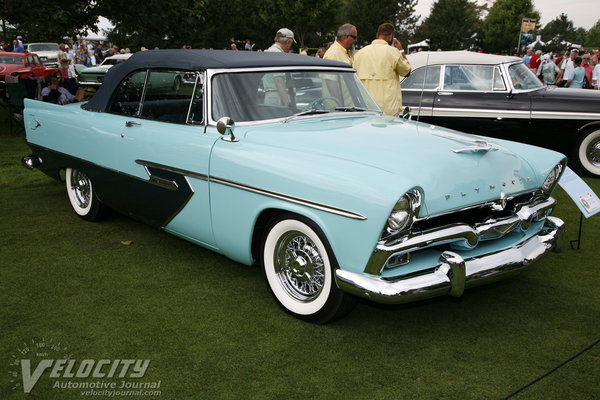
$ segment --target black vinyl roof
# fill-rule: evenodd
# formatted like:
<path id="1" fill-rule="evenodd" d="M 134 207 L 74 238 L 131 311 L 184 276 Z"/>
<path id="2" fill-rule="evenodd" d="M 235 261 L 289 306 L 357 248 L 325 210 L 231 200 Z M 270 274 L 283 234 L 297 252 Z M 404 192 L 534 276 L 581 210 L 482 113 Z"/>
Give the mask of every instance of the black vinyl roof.
<path id="1" fill-rule="evenodd" d="M 126 61 L 112 67 L 108 70 L 102 85 L 94 96 L 84 107 L 88 110 L 101 112 L 105 110 L 115 89 L 123 79 L 135 70 L 146 69 L 167 69 L 185 71 L 196 71 L 210 69 L 225 69 L 271 67 L 339 67 L 351 69 L 349 65 L 344 63 L 297 54 L 283 53 L 217 50 L 165 49 L 161 50 L 140 51 L 134 54 Z"/>

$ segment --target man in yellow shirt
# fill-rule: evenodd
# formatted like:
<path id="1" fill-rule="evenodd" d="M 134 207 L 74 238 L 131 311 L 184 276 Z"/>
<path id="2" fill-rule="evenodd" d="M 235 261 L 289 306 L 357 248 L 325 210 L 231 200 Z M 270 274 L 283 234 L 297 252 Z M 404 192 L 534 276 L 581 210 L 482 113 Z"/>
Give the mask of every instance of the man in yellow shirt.
<path id="1" fill-rule="evenodd" d="M 369 45 L 355 53 L 353 65 L 359 78 L 381 109 L 388 115 L 395 115 L 402 111 L 402 103 L 401 86 L 399 80 L 400 76 L 408 76 L 411 71 L 411 67 L 402 50 L 402 45 L 394 36 L 394 26 L 390 23 L 385 23 L 379 26 L 375 40 Z"/>
<path id="2" fill-rule="evenodd" d="M 357 31 L 356 27 L 350 24 L 344 24 L 337 30 L 336 39 L 334 42 L 324 54 L 323 58 L 347 63 L 352 66 L 353 62 L 353 54 L 352 52 L 354 43 L 357 41 Z"/>

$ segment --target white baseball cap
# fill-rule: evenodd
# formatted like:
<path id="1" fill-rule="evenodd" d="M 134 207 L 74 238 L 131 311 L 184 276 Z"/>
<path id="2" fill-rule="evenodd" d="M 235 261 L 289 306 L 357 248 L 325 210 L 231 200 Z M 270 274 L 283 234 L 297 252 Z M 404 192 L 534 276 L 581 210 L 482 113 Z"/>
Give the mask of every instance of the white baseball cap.
<path id="1" fill-rule="evenodd" d="M 294 34 L 290 29 L 286 28 L 282 28 L 277 31 L 277 36 L 285 37 L 293 40 L 294 43 L 297 43 L 294 37 Z"/>

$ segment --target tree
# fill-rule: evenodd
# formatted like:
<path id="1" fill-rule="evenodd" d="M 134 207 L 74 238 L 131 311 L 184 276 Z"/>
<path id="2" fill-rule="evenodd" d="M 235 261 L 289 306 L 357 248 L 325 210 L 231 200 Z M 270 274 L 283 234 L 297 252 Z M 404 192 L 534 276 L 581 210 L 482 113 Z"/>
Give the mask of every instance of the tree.
<path id="1" fill-rule="evenodd" d="M 414 14 L 418 0 L 381 0 L 377 1 L 367 0 L 348 0 L 346 2 L 344 15 L 347 22 L 351 23 L 357 27 L 359 37 L 358 42 L 359 47 L 368 44 L 375 38 L 378 27 L 383 23 L 388 22 L 394 24 L 396 31 L 396 37 L 404 43 L 405 47 L 414 36 L 417 29 L 417 23 L 421 16 Z"/>
<path id="2" fill-rule="evenodd" d="M 483 35 L 483 47 L 484 51 L 491 53 L 501 52 L 510 53 L 517 48 L 519 41 L 519 35 L 523 18 L 533 18 L 539 21 L 540 13 L 534 10 L 532 0 L 497 0 L 493 5 L 490 10 L 482 25 Z"/>
<path id="3" fill-rule="evenodd" d="M 377 1 L 367 0 L 348 0 L 346 6 L 345 11 L 346 21 L 356 26 L 358 33 L 358 40 L 357 45 L 365 45 L 371 42 L 375 37 L 378 28 L 382 23 L 395 21 L 398 9 L 398 4 L 397 0 L 381 0 Z"/>
<path id="4" fill-rule="evenodd" d="M 540 32 L 543 41 L 546 42 L 560 43 L 564 41 L 574 43 L 576 36 L 576 31 L 572 22 L 565 13 L 561 13 L 558 17 L 547 23 Z"/>
<path id="5" fill-rule="evenodd" d="M 298 45 L 320 43 L 319 32 L 331 32 L 337 25 L 341 7 L 341 0 L 286 0 L 262 0 L 258 1 L 230 0 L 226 2 L 219 0 L 171 0 L 166 8 L 163 0 L 144 0 L 144 5 L 140 7 L 140 1 L 126 0 L 102 0 L 102 14 L 115 24 L 114 32 L 108 37 L 123 46 L 145 47 L 178 48 L 185 44 L 190 45 L 194 48 L 228 48 L 232 41 L 241 42 L 247 38 L 256 43 L 256 49 L 266 48 L 271 44 L 278 29 L 284 27 L 291 29 L 295 34 Z"/>
<path id="6" fill-rule="evenodd" d="M 299 46 L 314 44 L 321 46 L 323 41 L 323 37 L 329 32 L 336 31 L 338 26 L 342 23 L 339 16 L 342 8 L 342 4 L 341 0 L 264 0 L 262 8 L 260 12 L 261 25 L 270 38 L 271 43 L 278 29 L 282 27 L 287 27 L 293 31 Z"/>
<path id="7" fill-rule="evenodd" d="M 600 18 L 590 30 L 589 30 L 585 40 L 584 45 L 585 47 L 600 48 Z"/>
<path id="8" fill-rule="evenodd" d="M 34 7 L 31 2 L 17 0 L 2 0 L 1 5 L 1 19 L 10 23 L 15 29 L 15 34 L 22 35 L 27 42 L 41 41 L 46 42 L 61 42 L 65 38 L 75 37 L 86 32 L 90 29 L 95 31 L 99 14 L 96 2 L 85 0 L 56 0 L 48 2 L 36 2 Z M 4 32 L 4 41 L 15 38 L 6 36 L 8 32 Z"/>
<path id="9" fill-rule="evenodd" d="M 435 49 L 440 48 L 446 50 L 451 50 L 468 49 L 474 47 L 478 40 L 478 32 L 481 24 L 479 10 L 476 6 L 476 3 L 468 0 L 437 0 L 433 5 L 429 17 L 424 21 L 423 26 L 424 35 L 429 39 L 431 48 Z"/>

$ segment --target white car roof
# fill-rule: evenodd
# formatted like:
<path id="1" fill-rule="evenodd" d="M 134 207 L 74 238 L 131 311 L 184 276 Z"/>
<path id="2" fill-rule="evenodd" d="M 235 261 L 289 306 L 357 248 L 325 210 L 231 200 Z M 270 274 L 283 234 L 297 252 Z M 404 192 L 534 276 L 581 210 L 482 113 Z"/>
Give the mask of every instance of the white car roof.
<path id="1" fill-rule="evenodd" d="M 503 63 L 511 63 L 521 61 L 520 57 L 505 56 L 465 51 L 429 51 L 427 52 L 420 52 L 408 55 L 407 58 L 411 65 L 413 70 L 420 67 L 427 65 L 458 64 L 483 65 L 495 65 Z"/>
<path id="2" fill-rule="evenodd" d="M 127 59 L 133 55 L 133 53 L 127 53 L 123 54 L 116 54 L 112 56 L 107 57 L 104 59 Z"/>

